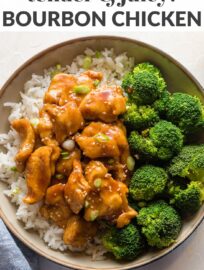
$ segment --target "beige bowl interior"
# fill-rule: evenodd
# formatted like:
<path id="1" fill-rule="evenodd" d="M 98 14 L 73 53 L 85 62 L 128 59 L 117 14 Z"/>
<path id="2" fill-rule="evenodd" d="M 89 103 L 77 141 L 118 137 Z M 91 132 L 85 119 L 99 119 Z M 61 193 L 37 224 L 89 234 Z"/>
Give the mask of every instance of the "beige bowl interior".
<path id="1" fill-rule="evenodd" d="M 134 56 L 136 62 L 149 61 L 157 65 L 163 73 L 171 91 L 181 91 L 196 95 L 200 97 L 204 104 L 204 98 L 201 87 L 197 81 L 178 63 L 170 57 L 162 52 L 148 45 L 132 40 L 116 37 L 90 37 L 70 41 L 57 45 L 49 49 L 44 51 L 33 58 L 26 63 L 19 69 L 15 73 L 6 83 L 2 90 L 2 95 L 0 101 L 0 113 L 1 117 L 0 128 L 0 133 L 8 132 L 8 120 L 9 110 L 3 107 L 3 103 L 8 101 L 13 102 L 20 100 L 19 92 L 22 91 L 25 82 L 30 79 L 32 73 L 42 74 L 44 69 L 59 63 L 63 65 L 70 64 L 75 56 L 82 53 L 87 47 L 96 50 L 100 50 L 106 48 L 114 48 L 116 53 L 127 52 L 129 56 Z M 113 260 L 97 261 L 94 262 L 88 257 L 67 252 L 65 253 L 49 249 L 39 237 L 34 232 L 24 230 L 22 223 L 16 220 L 15 214 L 16 210 L 15 206 L 3 195 L 3 191 L 6 185 L 0 182 L 0 204 L 1 216 L 11 231 L 28 246 L 43 256 L 60 264 L 77 269 L 128 269 L 141 266 L 159 258 L 168 253 L 185 240 L 194 230 L 203 219 L 203 215 L 204 205 L 200 210 L 192 219 L 185 223 L 178 239 L 176 243 L 170 247 L 160 251 L 148 253 L 132 262 L 118 263 Z"/>

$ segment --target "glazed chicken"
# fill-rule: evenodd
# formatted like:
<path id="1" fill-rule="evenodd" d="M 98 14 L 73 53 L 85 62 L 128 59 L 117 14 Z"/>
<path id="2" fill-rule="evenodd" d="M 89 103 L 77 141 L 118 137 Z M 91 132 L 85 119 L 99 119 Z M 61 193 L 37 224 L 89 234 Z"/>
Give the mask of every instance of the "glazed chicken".
<path id="1" fill-rule="evenodd" d="M 18 171 L 21 172 L 23 171 L 25 167 L 25 163 L 31 154 L 34 148 L 35 144 L 35 134 L 31 124 L 30 124 L 29 120 L 25 119 L 17 119 L 12 122 L 12 127 L 19 133 L 22 140 L 19 150 L 16 156 L 15 155 L 15 159 Z"/>
<path id="2" fill-rule="evenodd" d="M 51 121 L 51 118 L 47 112 L 46 112 L 43 107 L 40 111 L 39 116 L 39 122 L 36 129 L 37 134 L 40 136 L 41 140 L 43 143 L 44 144 L 51 147 L 52 149 L 51 163 L 51 167 L 52 175 L 54 175 L 55 171 L 55 164 L 58 159 L 60 156 L 61 150 L 57 141 L 54 137 L 54 134 L 53 125 Z"/>
<path id="3" fill-rule="evenodd" d="M 84 155 L 92 159 L 100 158 L 105 157 L 111 157 L 121 161 L 122 163 L 126 163 L 127 158 L 129 155 L 129 148 L 128 144 L 127 139 L 124 132 L 118 125 L 114 124 L 107 124 L 100 122 L 93 122 L 86 127 L 85 127 L 81 134 L 76 135 L 76 141 L 83 152 Z"/>
<path id="4" fill-rule="evenodd" d="M 95 223 L 87 222 L 82 218 L 80 216 L 74 215 L 68 221 L 67 226 L 64 232 L 64 236 L 63 237 L 64 243 L 76 249 L 76 248 L 80 250 L 84 249 L 88 241 L 89 240 L 95 236 L 97 232 L 97 226 Z"/>
<path id="5" fill-rule="evenodd" d="M 79 149 L 77 148 L 76 148 L 70 153 L 68 153 L 68 156 L 62 156 L 58 161 L 56 167 L 56 172 L 60 174 L 62 174 L 66 176 L 69 176 L 72 171 L 73 167 L 73 164 L 74 160 L 80 160 L 81 158 L 81 153 Z"/>
<path id="6" fill-rule="evenodd" d="M 114 86 L 104 86 L 99 88 L 94 91 L 92 91 L 88 94 L 86 96 L 82 101 L 79 107 L 80 111 L 81 111 L 84 118 L 88 120 L 101 120 L 104 122 L 110 123 L 117 120 L 118 115 L 123 114 L 126 110 L 126 99 L 123 95 L 122 90 L 120 87 Z"/>
<path id="7" fill-rule="evenodd" d="M 65 200 L 64 195 L 64 189 L 65 185 L 60 183 L 59 183 L 48 188 L 46 193 L 45 200 L 45 204 L 41 207 L 40 212 L 42 216 L 49 220 L 51 220 L 60 227 L 64 229 L 65 229 L 67 224 L 68 220 L 73 214 Z"/>
<path id="8" fill-rule="evenodd" d="M 90 187 L 83 174 L 83 173 L 80 161 L 76 160 L 74 160 L 73 165 L 73 170 L 70 176 L 69 177 L 67 182 L 65 186 L 65 198 L 69 205 L 72 211 L 77 215 L 84 206 L 86 197 L 90 190 Z"/>
<path id="9" fill-rule="evenodd" d="M 22 136 L 22 143 L 15 159 L 19 171 L 23 171 L 25 166 L 25 175 L 28 191 L 23 201 L 28 204 L 33 204 L 41 201 L 42 205 L 40 209 L 41 215 L 51 223 L 55 224 L 64 230 L 63 240 L 70 248 L 83 250 L 99 231 L 99 224 L 102 219 L 121 229 L 130 222 L 138 213 L 128 205 L 128 180 L 130 172 L 127 167 L 127 161 L 130 154 L 126 131 L 122 121 L 118 120 L 118 116 L 126 111 L 126 98 L 119 86 L 98 86 L 103 78 L 102 73 L 89 70 L 79 75 L 59 74 L 54 76 L 44 97 L 44 103 L 39 113 L 38 124 L 33 128 L 28 119 L 20 119 L 12 122 L 12 126 Z"/>
<path id="10" fill-rule="evenodd" d="M 61 106 L 65 105 L 66 103 L 70 101 L 74 102 L 78 105 L 80 104 L 83 99 L 85 95 L 81 95 L 76 93 L 77 92 L 76 87 L 79 86 L 84 86 L 88 87 L 89 91 L 96 88 L 95 87 L 94 81 L 97 80 L 102 80 L 102 73 L 98 72 L 91 71 L 87 71 L 78 76 L 76 76 L 68 74 L 57 74 L 53 79 L 48 90 L 45 95 L 44 99 L 44 103 L 53 104 L 55 104 Z"/>
<path id="11" fill-rule="evenodd" d="M 108 171 L 102 163 L 98 161 L 91 161 L 87 166 L 85 172 L 86 178 L 91 187 L 92 187 L 92 191 L 88 195 L 86 199 L 86 207 L 84 217 L 86 221 L 92 221 L 98 218 L 108 220 L 116 224 L 119 229 L 130 223 L 131 219 L 135 217 L 138 214 L 135 210 L 128 206 L 128 202 L 126 196 L 128 192 L 128 189 L 126 185 L 118 181 L 114 180 L 108 172 Z"/>
<path id="12" fill-rule="evenodd" d="M 23 200 L 24 202 L 28 204 L 32 204 L 42 200 L 45 195 L 51 179 L 51 160 L 52 148 L 47 146 L 43 146 L 34 151 L 29 158 L 26 165 L 26 179 L 28 190 L 28 192 L 26 196 Z"/>
<path id="13" fill-rule="evenodd" d="M 72 135 L 82 128 L 84 124 L 84 121 L 80 111 L 79 110 L 75 102 L 69 102 L 62 106 L 58 106 L 53 104 L 48 104 L 44 105 L 44 109 L 49 115 L 53 126 L 53 130 L 55 135 L 56 140 L 61 144 L 68 136 Z"/>

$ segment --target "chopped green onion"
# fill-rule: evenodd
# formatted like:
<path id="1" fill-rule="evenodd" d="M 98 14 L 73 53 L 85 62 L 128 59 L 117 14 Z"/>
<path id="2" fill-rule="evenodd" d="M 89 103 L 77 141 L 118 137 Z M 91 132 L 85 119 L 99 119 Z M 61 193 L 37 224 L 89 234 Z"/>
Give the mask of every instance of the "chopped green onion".
<path id="1" fill-rule="evenodd" d="M 37 127 L 39 123 L 39 119 L 38 118 L 34 118 L 30 120 L 30 122 L 33 127 Z"/>
<path id="2" fill-rule="evenodd" d="M 87 94 L 91 91 L 90 87 L 89 87 L 85 85 L 78 85 L 80 86 L 75 86 L 74 89 L 73 89 L 76 94 Z"/>
<path id="3" fill-rule="evenodd" d="M 87 201 L 85 201 L 85 208 L 88 208 L 90 205 L 91 204 Z"/>
<path id="4" fill-rule="evenodd" d="M 83 68 L 85 69 L 89 69 L 92 63 L 92 58 L 90 56 L 86 56 L 83 61 Z"/>
<path id="5" fill-rule="evenodd" d="M 61 72 L 61 65 L 59 64 L 57 64 L 54 69 L 50 72 L 50 77 L 52 78 L 56 75 Z"/>
<path id="6" fill-rule="evenodd" d="M 56 173 L 55 178 L 59 180 L 64 179 L 64 175 L 61 174 L 57 174 Z"/>
<path id="7" fill-rule="evenodd" d="M 109 165 L 113 165 L 115 161 L 113 160 L 115 159 L 109 159 L 108 162 Z"/>
<path id="8" fill-rule="evenodd" d="M 14 166 L 14 167 L 9 168 L 11 169 L 11 171 L 15 172 L 19 171 L 16 169 L 18 168 Z"/>
<path id="9" fill-rule="evenodd" d="M 60 70 L 61 68 L 61 64 L 57 64 L 56 67 L 57 70 Z"/>
<path id="10" fill-rule="evenodd" d="M 68 158 L 70 154 L 70 153 L 66 151 L 62 151 L 61 154 L 62 159 L 68 159 Z"/>
<path id="11" fill-rule="evenodd" d="M 93 84 L 94 84 L 95 88 L 96 87 L 100 84 L 100 81 L 99 80 L 95 80 Z"/>
<path id="12" fill-rule="evenodd" d="M 93 210 L 95 211 L 92 211 L 90 216 L 90 220 L 93 221 L 98 217 L 99 213 L 99 211 L 97 210 Z"/>
<path id="13" fill-rule="evenodd" d="M 98 51 L 96 51 L 95 56 L 97 58 L 101 58 L 102 57 L 102 53 Z"/>
<path id="14" fill-rule="evenodd" d="M 101 133 L 99 133 L 94 136 L 97 141 L 100 142 L 106 142 L 110 141 L 110 137 L 105 134 Z"/>
<path id="15" fill-rule="evenodd" d="M 20 193 L 20 189 L 17 187 L 12 190 L 12 194 L 19 194 Z"/>
<path id="16" fill-rule="evenodd" d="M 127 159 L 127 167 L 129 171 L 133 171 L 135 166 L 135 161 L 133 157 L 131 156 L 130 155 Z"/>
<path id="17" fill-rule="evenodd" d="M 102 179 L 100 178 L 98 178 L 94 180 L 94 185 L 97 189 L 98 188 L 100 187 L 102 183 Z"/>

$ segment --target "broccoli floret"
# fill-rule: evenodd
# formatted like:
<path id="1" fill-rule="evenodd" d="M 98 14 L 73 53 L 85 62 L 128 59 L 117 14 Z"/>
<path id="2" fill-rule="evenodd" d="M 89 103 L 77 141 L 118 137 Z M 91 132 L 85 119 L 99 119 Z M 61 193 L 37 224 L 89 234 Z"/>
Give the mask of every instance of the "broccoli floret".
<path id="1" fill-rule="evenodd" d="M 149 106 L 137 106 L 136 104 L 132 103 L 129 104 L 127 104 L 127 110 L 125 114 L 123 116 L 124 123 L 129 130 L 138 130 L 145 129 L 153 125 L 160 120 L 157 112 L 155 112 L 155 110 Z"/>
<path id="2" fill-rule="evenodd" d="M 151 140 L 142 136 L 137 132 L 136 131 L 132 131 L 128 139 L 128 140 L 131 150 L 137 154 L 137 153 L 143 157 L 148 159 L 153 158 L 157 158 L 157 148 L 156 148 Z"/>
<path id="3" fill-rule="evenodd" d="M 109 228 L 105 233 L 102 238 L 102 242 L 105 248 L 114 255 L 116 259 L 121 260 L 132 260 L 136 258 L 137 256 L 141 254 L 144 249 L 145 245 L 145 242 L 138 229 L 135 225 L 131 224 L 130 224 L 125 227 L 121 229 L 118 229 L 114 227 Z"/>
<path id="4" fill-rule="evenodd" d="M 174 177 L 178 176 L 181 177 L 187 178 L 192 181 L 198 181 L 203 183 L 204 185 L 204 144 L 200 145 L 194 145 L 184 146 L 178 156 L 174 157 L 170 164 L 169 168 L 168 169 L 169 173 Z"/>
<path id="5" fill-rule="evenodd" d="M 158 112 L 158 113 L 161 117 L 165 117 L 166 112 L 168 104 L 170 97 L 171 93 L 166 90 L 161 94 L 161 98 L 155 101 L 154 105 L 153 106 L 156 112 Z"/>
<path id="6" fill-rule="evenodd" d="M 157 67 L 150 63 L 146 62 L 139 64 L 134 68 L 133 73 L 135 74 L 141 71 L 146 71 L 150 73 L 155 75 L 157 77 L 159 88 L 159 92 L 161 93 L 165 90 L 167 86 L 165 81 L 160 71 Z"/>
<path id="7" fill-rule="evenodd" d="M 142 226 L 142 232 L 145 236 L 149 245 L 154 246 L 158 248 L 162 248 L 167 247 L 173 243 L 174 243 L 181 229 L 181 219 L 179 215 L 175 209 L 167 204 L 166 202 L 162 201 L 157 201 L 150 204 L 146 207 L 141 209 L 137 218 L 138 224 Z"/>
<path id="8" fill-rule="evenodd" d="M 164 120 L 159 122 L 155 125 L 155 126 L 151 128 L 149 132 L 149 136 L 153 143 L 157 148 L 158 149 L 158 153 L 157 154 L 159 159 L 163 160 L 167 160 L 171 158 L 180 151 L 183 145 L 183 136 L 179 128 L 178 128 L 174 125 L 171 123 Z"/>
<path id="9" fill-rule="evenodd" d="M 166 87 L 166 84 L 159 70 L 154 66 L 148 63 L 143 63 L 138 65 L 134 68 L 133 72 L 129 73 L 124 77 L 122 82 L 122 86 L 124 89 L 128 94 L 130 99 L 134 102 L 139 105 L 143 105 L 152 104 L 155 100 L 159 98 Z"/>
<path id="10" fill-rule="evenodd" d="M 144 137 L 135 131 L 131 132 L 129 139 L 129 143 L 131 148 L 134 152 L 146 157 L 155 159 L 155 158 L 166 161 L 170 159 L 180 151 L 183 145 L 183 136 L 179 128 L 171 123 L 164 120 L 157 122 L 154 127 L 150 128 L 148 137 Z"/>
<path id="11" fill-rule="evenodd" d="M 167 181 L 167 174 L 164 169 L 156 166 L 150 165 L 145 165 L 141 167 L 133 174 L 133 175 L 130 182 L 129 191 L 133 199 L 138 200 L 147 200 L 145 201 L 151 200 L 157 195 L 162 193 L 164 191 Z"/>
<path id="12" fill-rule="evenodd" d="M 203 107 L 199 99 L 199 98 L 183 93 L 174 93 L 169 99 L 166 105 L 166 116 L 167 120 L 172 122 L 172 123 L 176 125 L 186 134 L 193 132 L 193 129 L 198 126 L 202 126 L 202 124 L 204 121 L 204 112 Z"/>
<path id="13" fill-rule="evenodd" d="M 182 216 L 192 215 L 196 213 L 199 209 L 201 206 L 204 199 L 204 189 L 200 183 L 198 182 L 190 182 L 185 188 L 181 186 L 174 183 L 174 181 L 169 185 L 170 204 L 177 209 Z"/>

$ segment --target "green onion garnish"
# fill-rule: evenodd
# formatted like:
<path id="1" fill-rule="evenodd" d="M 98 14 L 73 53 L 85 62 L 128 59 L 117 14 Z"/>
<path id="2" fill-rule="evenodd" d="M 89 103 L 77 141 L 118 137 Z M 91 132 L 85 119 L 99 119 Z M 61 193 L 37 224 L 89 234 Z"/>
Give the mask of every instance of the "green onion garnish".
<path id="1" fill-rule="evenodd" d="M 92 63 L 92 58 L 90 56 L 86 56 L 83 61 L 83 68 L 85 69 L 89 69 Z"/>
<path id="2" fill-rule="evenodd" d="M 94 185 L 97 189 L 98 188 L 100 187 L 102 183 L 102 179 L 100 178 L 98 178 L 94 180 Z"/>
<path id="3" fill-rule="evenodd" d="M 102 53 L 98 51 L 96 51 L 95 56 L 97 58 L 101 58 L 102 57 Z"/>
<path id="4" fill-rule="evenodd" d="M 99 133 L 94 136 L 97 141 L 100 142 L 106 142 L 110 141 L 110 137 L 105 134 L 101 133 Z"/>
<path id="5" fill-rule="evenodd" d="M 14 166 L 14 167 L 9 168 L 11 169 L 11 171 L 15 172 L 19 171 L 16 169 L 18 168 Z"/>
<path id="6" fill-rule="evenodd" d="M 110 165 L 113 165 L 115 163 L 114 159 L 109 159 L 107 163 Z"/>
<path id="7" fill-rule="evenodd" d="M 62 159 L 68 159 L 68 158 L 70 154 L 70 153 L 66 151 L 62 151 L 61 154 Z"/>
<path id="8" fill-rule="evenodd" d="M 95 88 L 96 87 L 100 84 L 100 81 L 99 80 L 95 80 L 93 84 L 94 84 Z"/>
<path id="9" fill-rule="evenodd" d="M 37 127 L 39 123 L 39 119 L 38 118 L 34 118 L 30 120 L 30 122 L 33 127 Z"/>
<path id="10" fill-rule="evenodd" d="M 85 201 L 85 206 L 84 204 L 85 208 L 88 208 L 90 204 L 88 201 Z"/>
<path id="11" fill-rule="evenodd" d="M 55 178 L 59 180 L 64 179 L 64 175 L 61 174 L 57 174 L 56 173 Z"/>
<path id="12" fill-rule="evenodd" d="M 80 86 L 75 86 L 74 89 L 73 89 L 76 94 L 87 94 L 91 91 L 90 87 L 89 87 L 85 85 L 78 85 Z"/>
<path id="13" fill-rule="evenodd" d="M 127 167 L 129 171 L 133 171 L 135 166 L 135 161 L 133 157 L 131 156 L 130 155 L 127 159 Z"/>
<path id="14" fill-rule="evenodd" d="M 98 217 L 99 213 L 99 211 L 97 210 L 93 210 L 95 211 L 92 211 L 90 216 L 90 220 L 93 221 Z"/>
<path id="15" fill-rule="evenodd" d="M 20 189 L 17 187 L 12 190 L 12 194 L 19 194 L 20 193 Z"/>
<path id="16" fill-rule="evenodd" d="M 52 78 L 56 75 L 61 72 L 61 65 L 59 64 L 57 64 L 54 69 L 50 72 L 50 77 Z"/>

